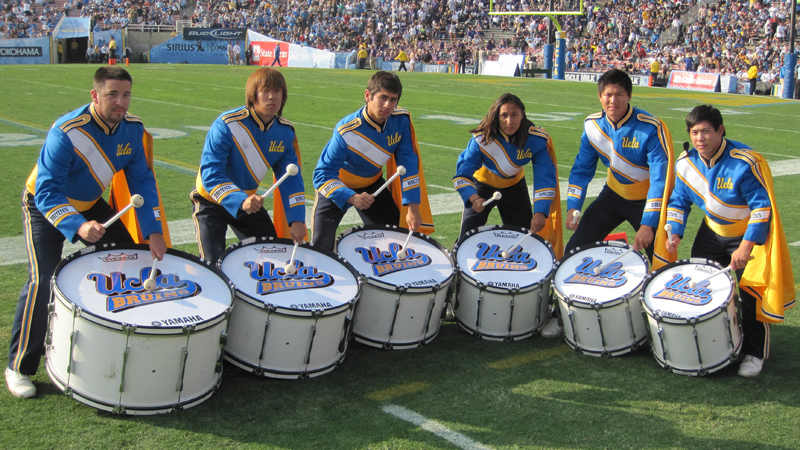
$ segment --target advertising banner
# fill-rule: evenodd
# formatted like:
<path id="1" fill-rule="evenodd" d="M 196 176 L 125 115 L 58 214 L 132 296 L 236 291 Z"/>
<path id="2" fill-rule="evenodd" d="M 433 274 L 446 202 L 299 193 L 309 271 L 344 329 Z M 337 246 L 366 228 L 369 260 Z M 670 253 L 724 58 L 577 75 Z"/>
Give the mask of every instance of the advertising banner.
<path id="1" fill-rule="evenodd" d="M 0 65 L 33 64 L 50 64 L 50 38 L 46 37 L 40 38 L 28 38 L 22 39 L 0 40 Z"/>
<path id="2" fill-rule="evenodd" d="M 289 67 L 289 48 L 287 43 L 283 43 L 279 41 L 273 41 L 271 42 L 264 41 L 260 42 L 252 42 L 251 44 L 253 49 L 251 65 Z"/>
<path id="3" fill-rule="evenodd" d="M 84 37 L 88 37 L 90 32 L 91 20 L 90 18 L 67 17 L 63 17 L 56 26 L 52 34 L 54 39 L 64 39 Z"/>
<path id="4" fill-rule="evenodd" d="M 670 78 L 667 87 L 673 89 L 678 89 L 698 91 L 716 92 L 720 92 L 719 81 L 719 74 L 715 73 L 703 73 L 680 71 L 671 71 Z"/>
<path id="5" fill-rule="evenodd" d="M 575 81 L 596 83 L 602 75 L 602 73 L 594 72 L 565 72 L 565 81 Z M 649 86 L 649 75 L 630 75 L 633 85 L 640 86 Z"/>
<path id="6" fill-rule="evenodd" d="M 247 34 L 247 30 L 244 28 L 183 28 L 183 40 L 234 40 L 245 41 Z"/>
<path id="7" fill-rule="evenodd" d="M 228 60 L 227 53 L 227 46 L 229 41 L 215 40 L 217 41 L 194 40 L 186 41 L 181 36 L 177 36 L 151 49 L 148 56 L 151 63 L 179 63 L 202 64 L 227 64 Z"/>

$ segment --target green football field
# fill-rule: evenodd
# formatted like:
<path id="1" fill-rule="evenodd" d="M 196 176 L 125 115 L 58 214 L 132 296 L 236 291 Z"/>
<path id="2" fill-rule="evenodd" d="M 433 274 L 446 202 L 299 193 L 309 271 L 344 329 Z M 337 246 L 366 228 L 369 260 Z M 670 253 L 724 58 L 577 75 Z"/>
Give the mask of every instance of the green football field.
<path id="1" fill-rule="evenodd" d="M 210 447 L 296 449 L 384 449 L 683 448 L 796 448 L 800 439 L 800 323 L 797 309 L 788 311 L 786 323 L 772 327 L 770 356 L 761 375 L 753 380 L 737 377 L 735 365 L 704 378 L 685 377 L 663 371 L 647 348 L 617 358 L 594 358 L 573 352 L 563 341 L 535 337 L 515 342 L 482 341 L 468 334 L 452 321 L 444 323 L 438 336 L 428 345 L 414 350 L 384 351 L 352 342 L 342 365 L 331 373 L 315 378 L 291 381 L 259 378 L 226 363 L 219 391 L 201 405 L 171 414 L 147 417 L 123 417 L 96 410 L 64 396 L 48 378 L 43 362 L 34 378 L 39 394 L 33 400 L 19 400 L 3 389 L 0 395 L 0 448 Z M 456 159 L 469 140 L 470 132 L 498 96 L 511 91 L 525 101 L 528 117 L 551 134 L 556 148 L 562 191 L 580 141 L 584 116 L 600 110 L 595 84 L 543 80 L 401 72 L 404 89 L 399 106 L 410 109 L 420 145 L 436 229 L 432 236 L 449 249 L 458 235 L 462 204 L 451 183 Z M 252 68 L 190 65 L 130 65 L 134 81 L 130 113 L 140 116 L 155 138 L 156 171 L 175 247 L 196 255 L 189 194 L 194 182 L 206 131 L 219 113 L 244 105 L 244 85 Z M 90 102 L 91 78 L 97 66 L 0 66 L 0 164 L 6 180 L 0 186 L 0 353 L 4 365 L 19 291 L 27 275 L 19 197 L 49 127 L 60 116 Z M 800 244 L 800 145 L 800 103 L 780 99 L 635 87 L 631 103 L 666 121 L 678 155 L 687 136 L 683 117 L 696 105 L 708 103 L 722 110 L 728 137 L 748 144 L 769 160 L 787 242 Z M 337 121 L 363 105 L 363 93 L 371 71 L 282 69 L 290 88 L 284 116 L 295 125 L 301 149 L 307 199 L 313 199 L 311 172 Z M 789 245 L 795 278 L 800 280 L 800 246 Z M 687 238 L 693 238 L 702 216 L 696 211 L 690 218 Z M 590 192 L 598 193 L 606 174 L 600 167 Z M 348 215 L 339 231 L 360 223 Z M 690 245 L 682 245 L 680 257 L 688 257 Z"/>

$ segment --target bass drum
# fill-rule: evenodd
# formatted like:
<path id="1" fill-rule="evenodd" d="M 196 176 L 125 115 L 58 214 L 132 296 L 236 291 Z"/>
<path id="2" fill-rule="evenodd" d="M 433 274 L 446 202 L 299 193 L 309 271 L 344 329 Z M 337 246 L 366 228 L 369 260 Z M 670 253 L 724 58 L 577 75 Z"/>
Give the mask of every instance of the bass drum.
<path id="1" fill-rule="evenodd" d="M 233 287 L 227 277 L 215 267 L 190 254 L 170 249 L 157 264 L 156 289 L 146 291 L 142 282 L 150 277 L 153 260 L 148 246 L 107 244 L 100 247 L 91 246 L 69 256 L 58 265 L 54 274 L 46 350 L 46 367 L 52 381 L 72 398 L 99 409 L 122 414 L 139 415 L 164 413 L 197 405 L 211 396 L 221 382 L 223 348 L 233 299 Z"/>

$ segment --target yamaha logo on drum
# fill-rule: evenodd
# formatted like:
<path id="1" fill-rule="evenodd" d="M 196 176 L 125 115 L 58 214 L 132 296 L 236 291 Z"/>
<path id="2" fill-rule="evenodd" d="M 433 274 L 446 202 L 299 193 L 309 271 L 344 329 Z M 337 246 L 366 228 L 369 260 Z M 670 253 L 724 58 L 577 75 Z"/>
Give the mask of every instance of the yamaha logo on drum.
<path id="1" fill-rule="evenodd" d="M 256 292 L 261 295 L 265 295 L 273 293 L 301 289 L 321 288 L 333 285 L 334 281 L 333 277 L 328 273 L 319 271 L 315 266 L 304 266 L 302 262 L 297 260 L 297 272 L 293 275 L 287 275 L 285 271 L 284 267 L 277 267 L 270 262 L 260 263 L 252 261 L 243 262 L 243 265 L 249 269 L 249 274 L 252 279 L 257 281 Z"/>
<path id="2" fill-rule="evenodd" d="M 275 246 L 269 247 L 263 246 L 259 248 L 253 248 L 256 252 L 265 254 L 272 253 L 286 253 L 287 251 L 288 250 L 284 247 L 279 247 Z"/>
<path id="3" fill-rule="evenodd" d="M 381 233 L 375 232 L 363 232 L 365 233 L 356 234 L 356 236 L 362 239 L 362 240 L 383 238 L 384 237 L 384 233 L 380 232 Z"/>
<path id="4" fill-rule="evenodd" d="M 140 270 L 139 278 L 127 278 L 123 272 L 113 272 L 109 275 L 98 273 L 91 273 L 87 275 L 87 279 L 94 281 L 96 290 L 101 295 L 107 296 L 107 311 L 114 313 L 131 308 L 150 304 L 187 298 L 197 296 L 203 290 L 198 284 L 189 280 L 182 280 L 175 274 L 162 274 L 159 270 L 155 279 L 157 288 L 151 292 L 146 291 L 142 282 L 150 277 L 151 267 L 145 267 Z"/>
<path id="5" fill-rule="evenodd" d="M 503 258 L 502 254 L 505 249 L 496 244 L 491 245 L 481 242 L 477 244 L 478 249 L 476 253 L 477 261 L 472 267 L 473 271 L 503 270 L 506 271 L 530 271 L 536 268 L 538 264 L 536 260 L 531 257 L 530 253 L 522 252 L 522 246 L 517 246 L 513 253 L 510 254 L 508 258 Z M 513 234 L 509 237 L 517 238 Z"/>
<path id="6" fill-rule="evenodd" d="M 109 255 L 97 258 L 100 259 L 104 262 L 117 262 L 133 260 L 138 260 L 138 254 L 134 253 L 135 254 L 126 254 L 122 253 L 118 255 L 107 254 Z"/>
<path id="7" fill-rule="evenodd" d="M 418 253 L 412 248 L 408 248 L 406 258 L 400 259 L 397 254 L 401 251 L 401 246 L 396 243 L 390 243 L 387 251 L 382 251 L 377 247 L 356 247 L 354 250 L 361 255 L 364 262 L 372 265 L 373 274 L 379 277 L 404 270 L 422 267 L 431 264 L 431 258 L 427 255 L 423 253 Z"/>
<path id="8" fill-rule="evenodd" d="M 700 283 L 693 288 L 690 287 L 691 277 L 680 274 L 674 274 L 672 280 L 666 283 L 663 289 L 653 295 L 654 298 L 666 299 L 694 305 L 705 305 L 712 301 L 711 293 L 713 291 L 709 288 L 710 282 L 707 280 Z"/>
<path id="9" fill-rule="evenodd" d="M 579 265 L 575 268 L 575 273 L 567 277 L 563 283 L 568 283 L 581 284 L 600 287 L 609 287 L 614 288 L 622 286 L 627 282 L 626 271 L 622 269 L 623 264 L 620 262 L 616 262 L 603 269 L 599 274 L 595 274 L 595 270 L 602 265 L 602 259 L 594 259 L 590 257 L 585 257 Z"/>

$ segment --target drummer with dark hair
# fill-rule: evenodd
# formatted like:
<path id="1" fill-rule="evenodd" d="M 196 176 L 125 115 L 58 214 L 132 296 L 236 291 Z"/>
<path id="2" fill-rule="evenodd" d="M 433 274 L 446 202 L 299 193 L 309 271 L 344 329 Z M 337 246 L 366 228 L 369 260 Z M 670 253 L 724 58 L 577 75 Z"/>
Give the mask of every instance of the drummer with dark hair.
<path id="1" fill-rule="evenodd" d="M 676 164 L 677 179 L 668 206 L 668 225 L 674 234 L 666 246 L 669 251 L 675 251 L 681 242 L 692 204 L 698 205 L 706 215 L 693 242 L 691 257 L 706 258 L 732 268 L 739 279 L 744 340 L 742 346 L 743 359 L 738 372 L 741 377 L 753 377 L 759 374 L 769 353 L 770 323 L 784 322 L 784 311 L 794 305 L 795 297 L 792 267 L 784 234 L 775 200 L 770 169 L 763 157 L 744 144 L 724 138 L 726 134 L 721 113 L 711 105 L 701 105 L 693 109 L 686 118 L 687 130 L 694 147 L 680 155 Z"/>
<path id="2" fill-rule="evenodd" d="M 105 228 L 104 224 L 116 213 L 102 196 L 118 173 L 123 173 L 131 193 L 143 196 L 143 205 L 135 210 L 142 236 L 148 240 L 153 258 L 162 259 L 167 247 L 157 215 L 160 205 L 154 174 L 148 165 L 144 145 L 145 129 L 139 117 L 128 114 L 132 88 L 132 77 L 121 67 L 103 66 L 95 72 L 90 103 L 58 119 L 50 130 L 22 195 L 23 224 L 29 259 L 29 277 L 21 292 L 11 333 L 8 364 L 5 374 L 6 384 L 13 395 L 25 398 L 34 396 L 37 390 L 29 378 L 37 371 L 43 351 L 48 318 L 47 307 L 50 297 L 50 280 L 61 258 L 65 239 L 86 244 L 114 243 L 134 243 L 133 238 L 122 222 L 117 221 Z"/>

